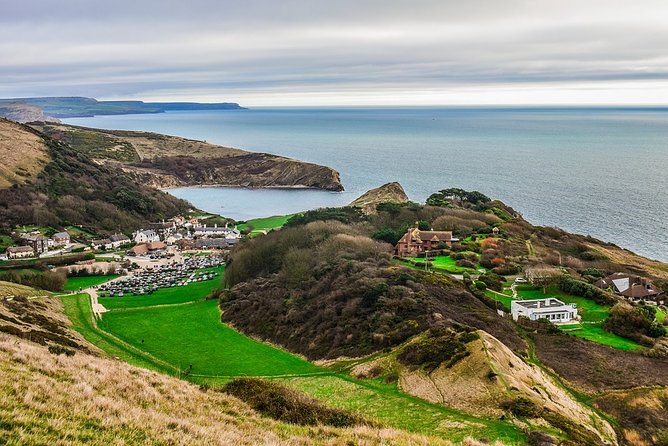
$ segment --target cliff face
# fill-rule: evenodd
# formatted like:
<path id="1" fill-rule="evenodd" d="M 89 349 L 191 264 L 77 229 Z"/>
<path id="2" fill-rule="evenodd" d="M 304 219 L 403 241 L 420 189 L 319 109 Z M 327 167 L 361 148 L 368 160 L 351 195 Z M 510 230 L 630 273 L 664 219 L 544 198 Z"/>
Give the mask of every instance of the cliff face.
<path id="1" fill-rule="evenodd" d="M 57 119 L 45 115 L 40 107 L 32 105 L 16 102 L 18 103 L 0 103 L 0 116 L 16 122 L 23 123 L 34 121 L 51 121 L 58 122 Z"/>
<path id="2" fill-rule="evenodd" d="M 338 172 L 326 167 L 262 153 L 249 153 L 244 155 L 220 158 L 213 158 L 163 157 L 123 166 L 124 171 L 135 176 L 140 182 L 159 188 L 204 185 L 216 185 L 261 188 L 310 188 L 335 191 L 343 191 Z"/>
<path id="3" fill-rule="evenodd" d="M 405 203 L 409 201 L 409 199 L 401 185 L 397 182 L 391 182 L 368 191 L 354 201 L 350 203 L 350 206 L 362 208 L 365 213 L 375 213 L 376 207 L 378 204 L 385 203 Z"/>
<path id="4" fill-rule="evenodd" d="M 264 153 L 249 152 L 244 150 L 219 146 L 202 141 L 145 132 L 99 130 L 72 126 L 41 123 L 32 123 L 34 128 L 86 154 L 101 164 L 114 164 L 143 183 L 158 188 L 205 185 L 267 188 L 271 187 L 298 188 L 310 188 L 334 191 L 343 191 L 338 172 L 328 167 Z"/>

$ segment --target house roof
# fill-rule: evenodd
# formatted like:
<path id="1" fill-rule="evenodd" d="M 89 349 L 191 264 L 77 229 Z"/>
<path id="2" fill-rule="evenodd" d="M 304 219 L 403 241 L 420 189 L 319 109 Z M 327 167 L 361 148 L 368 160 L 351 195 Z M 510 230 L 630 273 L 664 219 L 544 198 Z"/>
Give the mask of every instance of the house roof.
<path id="1" fill-rule="evenodd" d="M 68 232 L 58 232 L 53 235 L 52 238 L 69 238 L 70 236 Z"/>
<path id="2" fill-rule="evenodd" d="M 109 237 L 109 238 L 112 242 L 125 241 L 129 241 L 130 239 L 126 235 L 122 234 L 115 234 Z"/>
<path id="3" fill-rule="evenodd" d="M 140 255 L 144 254 L 148 252 L 148 248 L 146 243 L 142 243 L 137 245 L 130 249 L 130 252 L 136 255 Z"/>
<path id="4" fill-rule="evenodd" d="M 649 279 L 638 276 L 622 273 L 615 273 L 596 282 L 596 286 L 603 289 L 612 288 L 615 293 L 628 297 L 640 297 L 656 296 L 663 293 L 661 289 L 655 286 Z"/>
<path id="5" fill-rule="evenodd" d="M 164 249 L 167 247 L 166 243 L 162 241 L 153 241 L 146 244 L 148 250 L 151 251 L 157 250 Z"/>
<path id="6" fill-rule="evenodd" d="M 11 253 L 30 252 L 34 252 L 33 248 L 29 246 L 13 246 L 6 249 L 7 253 Z"/>

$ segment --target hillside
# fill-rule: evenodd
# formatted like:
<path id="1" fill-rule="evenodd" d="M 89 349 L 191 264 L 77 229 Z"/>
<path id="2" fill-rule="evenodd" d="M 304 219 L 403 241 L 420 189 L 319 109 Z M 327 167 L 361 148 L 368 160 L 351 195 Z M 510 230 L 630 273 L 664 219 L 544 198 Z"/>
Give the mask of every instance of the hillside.
<path id="1" fill-rule="evenodd" d="M 112 166 L 98 165 L 87 156 L 64 144 L 42 135 L 27 126 L 0 119 L 0 134 L 5 142 L 0 145 L 0 158 L 14 161 L 15 174 L 21 179 L 4 182 L 6 186 L 0 189 L 0 215 L 2 231 L 9 231 L 13 225 L 34 224 L 45 226 L 62 227 L 71 224 L 79 224 L 102 232 L 131 231 L 143 226 L 149 221 L 154 221 L 188 211 L 192 207 L 186 202 L 132 180 Z M 7 174 L 4 178 L 17 178 Z M 25 172 L 25 176 L 18 175 Z"/>
<path id="2" fill-rule="evenodd" d="M 340 428 L 302 426 L 284 423 L 261 417 L 244 403 L 230 396 L 149 371 L 133 367 L 121 362 L 92 356 L 81 352 L 71 355 L 51 353 L 47 348 L 0 333 L 0 430 L 3 440 L 13 444 L 61 444 L 65 438 L 68 445 L 104 445 L 120 443 L 130 445 L 197 444 L 205 445 L 343 445 L 347 444 L 386 445 L 448 445 L 446 441 L 414 435 L 391 429 L 364 427 Z"/>
<path id="3" fill-rule="evenodd" d="M 556 229 L 531 225 L 508 206 L 477 193 L 457 190 L 454 199 L 448 189 L 434 195 L 427 206 L 414 203 L 381 203 L 370 213 L 351 207 L 314 210 L 292 217 L 282 230 L 244 242 L 233 253 L 226 272 L 228 289 L 219 291 L 222 320 L 247 333 L 368 379 L 396 381 L 403 391 L 427 400 L 472 413 L 506 417 L 519 414 L 517 423 L 528 423 L 534 417 L 563 433 L 542 431 L 556 437 L 564 435 L 576 444 L 598 444 L 616 436 L 623 445 L 660 445 L 668 426 L 660 410 L 668 380 L 668 361 L 664 306 L 629 305 L 614 295 L 591 286 L 598 278 L 617 272 L 641 274 L 665 289 L 665 264 L 645 259 L 611 244 Z M 537 274 L 537 283 L 516 286 L 517 299 L 557 298 L 576 304 L 584 322 L 579 324 L 559 326 L 500 317 L 513 299 L 512 282 L 525 274 Z M 430 257 L 400 258 L 391 256 L 391 246 L 417 222 L 420 227 L 452 232 L 461 241 L 434 249 Z M 429 340 L 427 332 L 478 330 L 479 339 L 466 346 L 443 338 Z M 645 330 L 650 326 L 656 330 L 651 338 Z M 639 401 L 647 402 L 651 409 L 641 407 Z"/>
<path id="4" fill-rule="evenodd" d="M 615 442 L 616 435 L 611 425 L 596 412 L 578 402 L 545 372 L 538 366 L 528 363 L 508 349 L 505 345 L 484 331 L 450 331 L 439 329 L 418 336 L 390 352 L 356 364 L 351 369 L 352 374 L 360 377 L 381 376 L 393 373 L 398 375 L 398 384 L 403 391 L 421 398 L 469 412 L 502 418 L 509 411 L 513 413 L 512 402 L 524 401 L 526 414 L 514 414 L 526 416 L 532 411 L 530 418 L 542 418 L 556 429 L 565 429 L 572 435 L 580 436 L 588 442 Z"/>
<path id="5" fill-rule="evenodd" d="M 287 187 L 312 188 L 335 191 L 343 191 L 338 172 L 327 167 L 269 154 L 252 152 L 214 145 L 206 142 L 146 132 L 100 130 L 52 123 L 32 123 L 33 128 L 84 153 L 101 164 L 108 164 L 118 167 L 141 183 L 160 188 L 185 186 L 214 185 L 248 187 Z"/>
<path id="6" fill-rule="evenodd" d="M 42 137 L 31 132 L 21 131 L 19 126 L 13 125 L 7 121 L 0 120 L 0 155 L 3 161 L 0 165 L 0 188 L 7 188 L 13 185 L 23 184 L 34 181 L 50 160 L 48 148 Z"/>

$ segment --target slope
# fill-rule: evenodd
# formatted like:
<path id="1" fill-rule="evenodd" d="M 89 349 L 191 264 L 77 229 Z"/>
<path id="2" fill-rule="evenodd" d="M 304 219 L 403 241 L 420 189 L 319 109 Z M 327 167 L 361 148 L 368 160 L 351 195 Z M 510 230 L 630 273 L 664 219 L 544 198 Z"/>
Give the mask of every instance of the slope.
<path id="1" fill-rule="evenodd" d="M 0 120 L 0 130 L 10 142 L 0 146 L 0 158 L 9 160 L 20 153 L 20 163 L 15 163 L 16 175 L 22 174 L 20 164 L 32 158 L 31 164 L 38 165 L 27 181 L 0 189 L 0 218 L 2 230 L 9 231 L 13 225 L 36 224 L 42 226 L 64 227 L 70 224 L 78 224 L 102 232 L 131 231 L 147 223 L 188 211 L 192 207 L 186 202 L 132 180 L 113 167 L 98 165 L 85 155 L 64 144 L 42 135 L 29 127 L 6 120 Z"/>
<path id="2" fill-rule="evenodd" d="M 32 123 L 33 128 L 69 145 L 101 163 L 116 165 L 142 183 L 158 188 L 200 185 L 216 185 L 250 187 L 302 187 L 338 191 L 343 190 L 338 172 L 327 167 L 269 154 L 219 146 L 202 141 L 145 132 L 105 130 L 50 123 Z"/>

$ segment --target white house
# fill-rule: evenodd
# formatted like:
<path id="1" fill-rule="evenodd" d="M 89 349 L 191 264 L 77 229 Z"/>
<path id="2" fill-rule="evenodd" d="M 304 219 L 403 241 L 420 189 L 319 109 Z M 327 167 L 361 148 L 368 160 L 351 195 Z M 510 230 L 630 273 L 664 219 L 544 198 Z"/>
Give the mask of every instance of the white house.
<path id="1" fill-rule="evenodd" d="M 142 230 L 134 233 L 134 239 L 135 243 L 146 243 L 156 241 L 160 241 L 159 235 L 153 230 Z"/>
<path id="2" fill-rule="evenodd" d="M 202 225 L 194 227 L 194 236 L 199 237 L 206 237 L 232 239 L 237 239 L 241 237 L 241 233 L 236 227 L 232 229 L 227 227 L 227 225 L 224 227 L 219 227 L 217 224 L 212 227 L 208 227 L 206 225 Z"/>
<path id="3" fill-rule="evenodd" d="M 35 257 L 35 252 L 33 248 L 29 246 L 13 246 L 7 248 L 6 252 L 8 259 L 17 259 L 29 257 Z"/>
<path id="4" fill-rule="evenodd" d="M 110 242 L 106 249 L 114 249 L 118 248 L 123 245 L 127 244 L 131 242 L 130 238 L 123 234 L 114 234 L 108 238 Z"/>
<path id="5" fill-rule="evenodd" d="M 546 319 L 554 323 L 564 323 L 573 321 L 577 319 L 577 309 L 575 304 L 567 304 L 555 298 L 545 298 L 547 299 L 524 300 L 516 300 L 511 303 L 511 313 L 514 320 L 518 320 L 521 315 L 533 321 L 541 319 Z"/>

